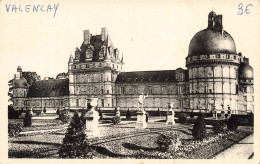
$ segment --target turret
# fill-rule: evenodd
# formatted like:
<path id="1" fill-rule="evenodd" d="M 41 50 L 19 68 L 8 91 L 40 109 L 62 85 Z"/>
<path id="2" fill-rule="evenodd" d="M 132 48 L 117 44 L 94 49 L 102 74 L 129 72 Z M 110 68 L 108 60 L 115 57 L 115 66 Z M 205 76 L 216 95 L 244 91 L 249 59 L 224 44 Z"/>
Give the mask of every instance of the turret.
<path id="1" fill-rule="evenodd" d="M 71 72 L 73 63 L 73 56 L 71 54 L 68 62 L 68 71 Z"/>

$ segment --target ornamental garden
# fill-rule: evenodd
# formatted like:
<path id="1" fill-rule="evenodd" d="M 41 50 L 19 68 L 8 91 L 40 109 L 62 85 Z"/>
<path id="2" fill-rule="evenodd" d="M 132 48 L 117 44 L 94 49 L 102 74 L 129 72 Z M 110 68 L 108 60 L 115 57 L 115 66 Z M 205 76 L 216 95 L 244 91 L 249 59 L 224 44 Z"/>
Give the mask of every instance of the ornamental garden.
<path id="1" fill-rule="evenodd" d="M 74 111 L 63 110 L 57 109 L 55 114 L 42 113 L 36 114 L 29 110 L 25 111 L 15 111 L 10 105 L 8 111 L 9 120 L 8 127 L 8 154 L 9 158 L 84 158 L 88 159 L 93 158 L 101 159 L 105 158 L 162 159 L 207 159 L 214 158 L 221 152 L 253 133 L 254 129 L 253 124 L 253 114 L 249 114 L 243 117 L 238 117 L 235 115 L 205 115 L 202 113 L 195 113 L 175 112 L 172 108 L 172 104 L 168 104 L 169 108 L 165 111 L 159 110 L 147 113 L 144 108 L 140 108 L 136 111 L 124 110 L 117 108 L 114 110 L 100 110 L 96 105 L 96 99 L 90 99 L 85 109 Z"/>

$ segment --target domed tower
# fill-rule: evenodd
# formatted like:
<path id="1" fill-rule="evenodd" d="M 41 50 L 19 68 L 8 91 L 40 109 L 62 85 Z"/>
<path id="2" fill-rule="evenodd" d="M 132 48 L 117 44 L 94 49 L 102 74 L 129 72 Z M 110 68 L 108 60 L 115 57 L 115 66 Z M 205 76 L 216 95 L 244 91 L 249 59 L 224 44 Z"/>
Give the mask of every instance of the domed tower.
<path id="1" fill-rule="evenodd" d="M 253 112 L 254 110 L 254 104 L 253 106 L 254 99 L 254 95 L 253 97 L 254 91 L 254 81 L 253 69 L 249 64 L 249 59 L 244 57 L 242 61 L 238 70 L 238 80 L 239 84 L 238 91 L 238 112 L 245 113 Z"/>
<path id="2" fill-rule="evenodd" d="M 210 112 L 216 109 L 217 111 L 223 110 L 227 111 L 228 109 L 235 110 L 237 109 L 237 99 L 236 95 L 237 80 L 237 72 L 241 58 L 241 56 L 237 55 L 235 43 L 231 35 L 227 32 L 223 30 L 222 21 L 222 15 L 217 15 L 213 11 L 208 14 L 208 27 L 205 29 L 195 34 L 190 43 L 188 56 L 186 58 L 186 65 L 188 69 L 189 73 L 189 93 L 190 109 L 196 111 Z"/>
<path id="3" fill-rule="evenodd" d="M 29 84 L 28 84 L 26 79 L 22 76 L 22 68 L 19 66 L 18 65 L 17 72 L 18 73 L 16 73 L 12 83 L 13 91 L 13 105 L 14 109 L 18 110 L 19 109 L 25 107 L 23 102 L 27 96 L 28 91 L 29 87 Z"/>

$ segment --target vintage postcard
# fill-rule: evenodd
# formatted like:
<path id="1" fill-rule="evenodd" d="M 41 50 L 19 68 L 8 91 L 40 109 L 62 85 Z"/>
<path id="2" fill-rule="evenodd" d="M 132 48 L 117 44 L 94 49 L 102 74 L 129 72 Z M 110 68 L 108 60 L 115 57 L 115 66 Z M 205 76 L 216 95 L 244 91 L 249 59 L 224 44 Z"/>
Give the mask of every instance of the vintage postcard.
<path id="1" fill-rule="evenodd" d="M 260 22 L 260 1 L 208 1 L 204 0 L 194 1 L 190 0 L 178 1 L 164 0 L 158 1 L 148 0 L 134 1 L 113 0 L 109 1 L 77 0 L 0 0 L 0 24 L 1 108 L 1 159 L 0 163 L 35 162 L 50 162 L 81 163 L 85 162 L 102 163 L 156 163 L 167 162 L 171 163 L 200 161 L 205 163 L 223 161 L 233 163 L 259 163 L 259 104 Z"/>

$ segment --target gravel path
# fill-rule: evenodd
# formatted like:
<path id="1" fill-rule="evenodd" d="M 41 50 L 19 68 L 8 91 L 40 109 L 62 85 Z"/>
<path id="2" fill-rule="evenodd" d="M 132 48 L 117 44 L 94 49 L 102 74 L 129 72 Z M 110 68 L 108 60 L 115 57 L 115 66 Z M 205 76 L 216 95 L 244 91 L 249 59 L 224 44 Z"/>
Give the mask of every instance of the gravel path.
<path id="1" fill-rule="evenodd" d="M 214 157 L 215 159 L 219 158 L 234 159 L 248 159 L 253 153 L 253 134 L 249 136 L 240 141 L 224 151 Z"/>

